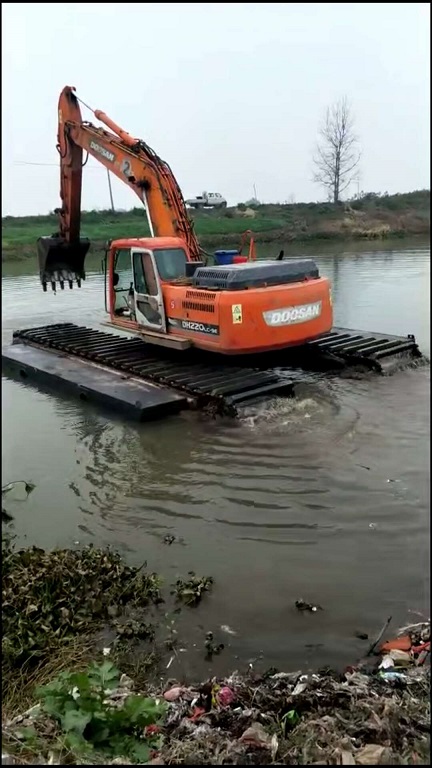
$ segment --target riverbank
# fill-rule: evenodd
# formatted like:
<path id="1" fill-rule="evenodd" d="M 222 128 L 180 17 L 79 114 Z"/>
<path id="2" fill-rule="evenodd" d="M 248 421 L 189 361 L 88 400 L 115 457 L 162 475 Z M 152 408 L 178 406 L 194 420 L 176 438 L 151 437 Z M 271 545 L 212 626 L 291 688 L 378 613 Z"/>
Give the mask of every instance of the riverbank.
<path id="1" fill-rule="evenodd" d="M 258 243 L 293 242 L 303 243 L 319 241 L 380 240 L 392 238 L 430 234 L 430 191 L 424 190 L 400 195 L 364 195 L 361 199 L 337 206 L 327 203 L 313 203 L 250 205 L 243 204 L 221 211 L 190 211 L 197 235 L 203 247 L 212 248 L 238 245 L 241 233 L 248 229 L 252 230 Z M 114 213 L 110 211 L 84 211 L 82 215 L 82 234 L 91 240 L 93 253 L 102 253 L 106 241 L 122 237 L 144 236 L 149 235 L 149 229 L 141 208 L 135 208 L 130 211 Z M 52 233 L 58 226 L 56 215 L 2 218 L 2 263 L 34 258 L 36 238 Z"/>
<path id="2" fill-rule="evenodd" d="M 207 593 L 218 589 L 211 577 L 190 573 L 167 586 L 144 565 L 131 569 L 116 552 L 91 547 L 47 551 L 33 547 L 17 549 L 10 534 L 3 532 L 2 545 L 3 634 L 2 639 L 2 696 L 3 710 L 2 751 L 8 755 L 6 762 L 56 764 L 123 763 L 202 764 L 428 764 L 430 719 L 430 655 L 420 646 L 430 639 L 429 623 L 404 628 L 394 651 L 373 655 L 382 638 L 371 644 L 366 636 L 364 657 L 340 672 L 279 672 L 273 669 L 259 674 L 250 664 L 246 673 L 200 682 L 170 679 L 171 661 L 183 652 L 175 626 L 179 611 L 204 611 Z M 211 668 L 212 657 L 223 653 L 223 645 L 207 631 L 202 648 Z M 6 511 L 2 514 L 8 528 L 12 521 Z M 313 606 L 298 604 L 298 610 L 313 610 Z M 34 487 L 26 484 L 27 495 Z"/>
<path id="3" fill-rule="evenodd" d="M 63 676 L 41 692 L 38 705 L 2 724 L 3 764 L 75 764 L 242 765 L 339 765 L 430 765 L 430 669 L 420 668 L 394 673 L 397 683 L 355 669 L 339 675 L 330 672 L 308 675 L 276 673 L 265 676 L 233 674 L 226 678 L 187 686 L 172 681 L 162 686 L 136 689 L 132 680 L 106 663 L 78 675 Z"/>

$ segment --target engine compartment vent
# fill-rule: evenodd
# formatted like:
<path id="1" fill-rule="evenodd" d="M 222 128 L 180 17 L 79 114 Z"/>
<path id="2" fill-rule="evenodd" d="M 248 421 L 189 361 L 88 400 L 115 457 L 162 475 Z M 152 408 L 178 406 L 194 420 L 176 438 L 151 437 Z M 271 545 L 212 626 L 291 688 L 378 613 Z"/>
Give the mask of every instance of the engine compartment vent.
<path id="1" fill-rule="evenodd" d="M 215 304 L 189 301 L 186 300 L 182 302 L 182 307 L 183 309 L 196 311 L 208 313 L 215 313 L 215 309 L 216 305 Z"/>
<path id="2" fill-rule="evenodd" d="M 186 299 L 204 301 L 208 302 L 209 301 L 215 301 L 216 297 L 216 293 L 208 291 L 186 290 Z"/>
<path id="3" fill-rule="evenodd" d="M 316 263 L 311 259 L 289 259 L 285 261 L 267 261 L 243 263 L 220 267 L 215 266 L 209 267 L 201 267 L 196 271 L 192 282 L 195 287 L 234 291 L 277 285 L 289 284 L 309 280 L 318 279 L 320 275 Z"/>

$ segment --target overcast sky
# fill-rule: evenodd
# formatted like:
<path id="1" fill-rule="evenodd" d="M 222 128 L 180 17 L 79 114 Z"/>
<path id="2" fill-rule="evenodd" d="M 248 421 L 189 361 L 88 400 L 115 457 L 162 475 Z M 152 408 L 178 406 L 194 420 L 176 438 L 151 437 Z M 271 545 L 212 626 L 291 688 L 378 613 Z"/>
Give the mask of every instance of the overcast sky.
<path id="1" fill-rule="evenodd" d="M 399 192 L 430 187 L 430 7 L 424 3 L 160 3 L 2 3 L 2 215 L 44 214 L 59 204 L 56 140 L 58 95 L 64 85 L 76 86 L 78 95 L 94 108 L 102 109 L 130 133 L 145 140 L 171 166 L 186 198 L 206 190 L 219 192 L 232 204 L 252 198 L 255 183 L 258 197 L 265 202 L 325 200 L 325 193 L 312 182 L 311 157 L 326 106 L 346 94 L 351 102 L 363 151 L 360 185 L 361 190 Z M 90 159 L 84 175 L 83 209 L 109 207 L 109 194 L 105 169 Z M 133 192 L 113 178 L 115 207 L 127 209 L 139 203 Z"/>

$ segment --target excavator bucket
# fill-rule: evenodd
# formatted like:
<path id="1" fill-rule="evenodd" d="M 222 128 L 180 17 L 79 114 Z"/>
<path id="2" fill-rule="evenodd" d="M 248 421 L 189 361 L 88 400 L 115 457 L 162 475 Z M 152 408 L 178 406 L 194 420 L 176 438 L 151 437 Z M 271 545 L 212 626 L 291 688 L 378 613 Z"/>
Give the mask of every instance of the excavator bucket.
<path id="1" fill-rule="evenodd" d="M 54 292 L 58 282 L 62 291 L 66 281 L 71 289 L 75 280 L 79 288 L 81 285 L 81 281 L 86 279 L 84 266 L 85 258 L 90 247 L 90 242 L 87 238 L 83 238 L 73 243 L 69 243 L 63 238 L 55 235 L 50 237 L 42 237 L 38 239 L 37 246 L 40 276 L 43 290 L 46 291 L 49 282 Z"/>

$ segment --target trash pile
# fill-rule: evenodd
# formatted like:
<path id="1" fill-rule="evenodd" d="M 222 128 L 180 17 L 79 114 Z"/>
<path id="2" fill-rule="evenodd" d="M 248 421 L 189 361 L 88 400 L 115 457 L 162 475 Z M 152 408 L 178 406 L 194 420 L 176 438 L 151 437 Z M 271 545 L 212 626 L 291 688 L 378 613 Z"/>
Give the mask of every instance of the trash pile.
<path id="1" fill-rule="evenodd" d="M 324 670 L 314 674 L 271 671 L 261 676 L 250 672 L 245 676 L 235 673 L 223 680 L 213 679 L 198 685 L 183 685 L 171 679 L 159 691 L 151 687 L 138 693 L 159 702 L 164 699 L 166 710 L 160 725 L 151 726 L 152 739 L 158 738 L 156 749 L 153 741 L 148 764 L 171 765 L 237 764 L 250 765 L 288 764 L 331 765 L 385 765 L 430 764 L 430 621 L 402 628 L 395 638 L 384 642 L 371 656 L 371 648 L 364 660 L 340 673 Z M 114 706 L 119 706 L 134 691 L 130 680 L 123 690 L 109 692 Z M 9 735 L 24 724 L 21 717 L 20 724 L 8 723 L 2 730 Z M 132 764 L 120 755 L 104 764 Z M 145 739 L 148 735 L 145 731 L 139 737 Z M 74 762 L 69 754 L 67 762 Z M 56 764 L 67 761 L 60 758 Z"/>
<path id="2" fill-rule="evenodd" d="M 236 674 L 222 681 L 214 680 L 198 687 L 169 686 L 163 694 L 170 707 L 165 721 L 163 745 L 157 758 L 159 764 L 268 764 L 386 765 L 430 763 L 430 622 L 403 627 L 396 638 L 383 643 L 374 659 L 368 658 L 341 674 L 327 670 L 311 675 L 279 672 L 267 675 L 242 677 Z"/>
<path id="3" fill-rule="evenodd" d="M 414 665 L 421 668 L 428 660 L 430 665 L 430 624 L 420 623 L 409 625 L 400 630 L 397 637 L 382 644 L 380 650 L 383 656 L 379 666 L 378 676 L 382 679 L 387 680 L 407 680 L 407 672 Z"/>

